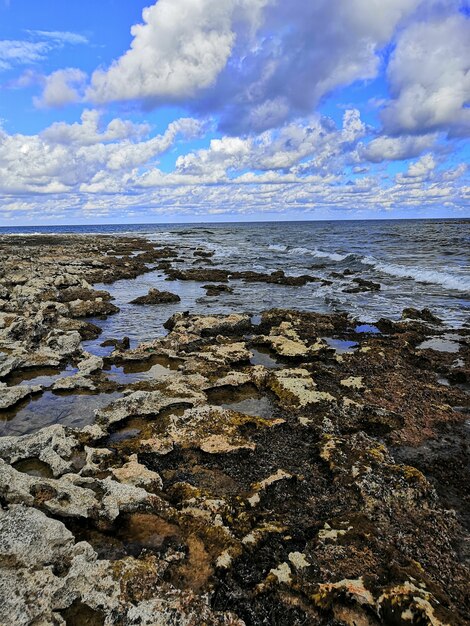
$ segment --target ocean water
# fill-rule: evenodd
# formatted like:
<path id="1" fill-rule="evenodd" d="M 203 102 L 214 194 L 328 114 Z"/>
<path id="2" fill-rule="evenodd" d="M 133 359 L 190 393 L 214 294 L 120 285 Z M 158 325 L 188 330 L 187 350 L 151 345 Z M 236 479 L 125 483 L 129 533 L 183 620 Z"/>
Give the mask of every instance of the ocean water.
<path id="1" fill-rule="evenodd" d="M 288 275 L 309 274 L 334 281 L 325 287 L 315 282 L 302 287 L 292 287 L 233 281 L 234 293 L 207 298 L 200 283 L 175 281 L 167 282 L 162 272 L 153 271 L 134 280 L 119 281 L 113 285 L 100 286 L 110 291 L 122 309 L 121 314 L 96 322 L 104 328 L 102 338 L 129 335 L 134 343 L 150 339 L 163 332 L 162 324 L 173 312 L 186 310 L 207 313 L 246 311 L 255 315 L 265 309 L 279 307 L 322 312 L 347 312 L 361 323 L 372 323 L 382 317 L 398 319 L 404 307 L 429 308 L 449 325 L 456 327 L 470 324 L 470 220 L 398 220 L 323 222 L 225 223 L 182 225 L 130 225 L 18 228 L 0 228 L 0 233 L 27 233 L 42 232 L 141 235 L 153 241 L 178 247 L 185 262 L 176 264 L 177 268 L 192 267 L 195 259 L 192 255 L 195 246 L 214 251 L 213 266 L 233 270 L 251 270 L 266 272 L 282 269 Z M 179 293 L 182 300 L 180 304 L 138 307 L 127 303 L 132 299 L 147 292 L 151 286 Z M 380 283 L 381 291 L 352 294 L 343 291 L 353 286 L 354 276 Z M 341 278 L 330 276 L 350 269 L 355 274 Z M 97 342 L 88 346 L 94 351 L 99 351 Z"/>

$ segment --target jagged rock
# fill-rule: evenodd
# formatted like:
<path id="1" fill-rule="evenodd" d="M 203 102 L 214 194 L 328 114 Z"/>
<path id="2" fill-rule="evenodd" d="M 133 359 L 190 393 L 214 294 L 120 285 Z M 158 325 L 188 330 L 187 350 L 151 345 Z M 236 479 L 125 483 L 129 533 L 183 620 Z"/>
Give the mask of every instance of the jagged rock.
<path id="1" fill-rule="evenodd" d="M 222 293 L 233 293 L 233 288 L 223 284 L 213 285 L 208 284 L 203 286 L 206 291 L 206 296 L 210 297 L 214 297 L 219 295 Z"/>
<path id="2" fill-rule="evenodd" d="M 307 370 L 299 368 L 297 369 L 286 369 L 277 371 L 271 374 L 268 380 L 268 385 L 278 398 L 282 406 L 287 409 L 291 408 L 301 408 L 311 404 L 317 404 L 323 402 L 330 403 L 335 401 L 335 397 L 328 392 L 318 391 L 316 384 Z"/>
<path id="3" fill-rule="evenodd" d="M 27 397 L 42 390 L 40 386 L 32 386 L 20 385 L 9 387 L 4 383 L 0 383 L 0 410 L 5 410 L 14 406 Z"/>
<path id="4" fill-rule="evenodd" d="M 172 389 L 168 386 L 166 395 L 160 391 L 147 392 L 143 391 L 136 391 L 123 398 L 117 400 L 106 407 L 98 411 L 96 415 L 97 422 L 105 427 L 120 422 L 129 417 L 139 415 L 143 416 L 148 415 L 152 415 L 156 416 L 162 409 L 177 405 L 191 405 L 200 404 L 206 400 L 205 395 L 188 387 L 180 386 Z"/>
<path id="5" fill-rule="evenodd" d="M 421 310 L 416 309 L 411 307 L 409 308 L 405 308 L 402 313 L 402 319 L 421 320 L 434 324 L 442 324 L 442 320 L 433 314 L 429 309 L 425 308 Z"/>
<path id="6" fill-rule="evenodd" d="M 142 305 L 149 304 L 160 304 L 175 303 L 180 302 L 181 298 L 177 295 L 167 291 L 160 291 L 157 289 L 150 289 L 147 295 L 138 297 L 131 301 L 130 304 Z"/>
<path id="7" fill-rule="evenodd" d="M 163 483 L 161 477 L 155 472 L 149 470 L 144 466 L 139 463 L 137 455 L 132 455 L 127 462 L 122 467 L 113 469 L 112 472 L 114 477 L 120 482 L 133 485 L 139 487 L 154 487 L 158 489 L 162 489 Z"/>
<path id="8" fill-rule="evenodd" d="M 245 436 L 241 434 L 241 427 L 248 424 L 252 424 L 258 427 L 272 427 L 284 422 L 281 420 L 271 420 L 245 415 L 229 410 L 214 406 L 204 406 L 186 410 L 182 416 L 171 416 L 164 435 L 141 442 L 147 449 L 160 454 L 168 454 L 176 445 L 185 448 L 198 448 L 204 452 L 211 454 L 223 454 L 243 449 L 254 450 L 256 446 Z"/>
<path id="9" fill-rule="evenodd" d="M 8 356 L 0 353 L 0 378 L 3 378 L 7 376 L 13 371 L 21 365 L 23 361 L 21 357 L 15 356 Z"/>
<path id="10" fill-rule="evenodd" d="M 382 288 L 380 284 L 357 277 L 358 278 L 353 278 L 353 282 L 358 286 L 342 289 L 346 293 L 356 293 L 372 291 L 378 291 Z"/>
<path id="11" fill-rule="evenodd" d="M 69 302 L 68 305 L 69 313 L 71 317 L 79 318 L 84 317 L 93 317 L 106 316 L 118 313 L 120 309 L 118 307 L 107 300 L 98 298 L 93 300 L 77 300 Z"/>
<path id="12" fill-rule="evenodd" d="M 93 373 L 103 368 L 104 363 L 102 358 L 97 356 L 86 353 L 83 354 L 85 358 L 81 360 L 78 364 L 78 368 L 81 374 L 81 375 L 85 376 Z"/>
<path id="13" fill-rule="evenodd" d="M 54 425 L 42 429 L 36 433 L 20 436 L 0 437 L 0 458 L 12 465 L 21 460 L 35 458 L 47 464 L 55 476 L 59 476 L 74 469 L 74 451 L 78 449 L 79 443 L 75 436 L 61 425 Z"/>
<path id="14" fill-rule="evenodd" d="M 72 376 L 66 377 L 61 378 L 53 383 L 52 388 L 55 391 L 63 391 L 84 390 L 95 391 L 96 387 L 92 380 L 85 377 L 81 372 L 77 374 Z"/>

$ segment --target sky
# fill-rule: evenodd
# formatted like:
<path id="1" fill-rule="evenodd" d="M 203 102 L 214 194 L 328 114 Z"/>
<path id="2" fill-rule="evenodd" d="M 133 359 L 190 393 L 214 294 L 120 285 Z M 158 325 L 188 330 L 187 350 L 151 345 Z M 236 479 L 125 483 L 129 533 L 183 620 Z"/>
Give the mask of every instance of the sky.
<path id="1" fill-rule="evenodd" d="M 343 219 L 469 217 L 470 53 L 470 0 L 157 0 L 68 0 L 0 0 L 0 225 Z"/>

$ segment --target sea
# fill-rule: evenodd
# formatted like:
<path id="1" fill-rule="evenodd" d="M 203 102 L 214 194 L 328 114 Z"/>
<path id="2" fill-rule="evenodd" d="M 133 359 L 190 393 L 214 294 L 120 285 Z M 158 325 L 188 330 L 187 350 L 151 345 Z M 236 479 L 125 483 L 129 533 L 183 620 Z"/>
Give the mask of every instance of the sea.
<path id="1" fill-rule="evenodd" d="M 192 252 L 196 246 L 214 252 L 213 267 L 264 272 L 282 270 L 288 275 L 308 274 L 333 280 L 332 284 L 312 283 L 299 287 L 233 281 L 233 294 L 224 293 L 216 297 L 207 297 L 201 283 L 177 281 L 168 281 L 162 272 L 155 269 L 136 279 L 119 281 L 111 285 L 96 285 L 110 291 L 121 310 L 120 314 L 96 322 L 104 329 L 98 342 L 88 344 L 90 351 L 100 353 L 99 345 L 103 338 L 129 336 L 134 344 L 151 339 L 164 333 L 163 323 L 175 311 L 199 312 L 204 314 L 243 311 L 257 316 L 264 310 L 276 307 L 319 312 L 346 312 L 360 322 L 371 323 L 381 318 L 399 319 L 405 307 L 428 308 L 450 327 L 470 326 L 470 219 L 431 219 L 424 220 L 332 221 L 168 224 L 23 227 L 0 228 L 0 234 L 70 233 L 113 234 L 144 237 L 156 243 L 177 247 L 185 263 L 177 263 L 177 268 L 192 267 L 195 261 Z M 145 294 L 152 287 L 173 291 L 181 296 L 181 303 L 174 305 L 138 307 L 128 303 L 136 296 Z M 379 291 L 352 294 L 344 291 L 352 286 L 352 278 L 358 277 L 381 284 Z M 351 270 L 354 274 L 337 278 L 345 270 Z"/>

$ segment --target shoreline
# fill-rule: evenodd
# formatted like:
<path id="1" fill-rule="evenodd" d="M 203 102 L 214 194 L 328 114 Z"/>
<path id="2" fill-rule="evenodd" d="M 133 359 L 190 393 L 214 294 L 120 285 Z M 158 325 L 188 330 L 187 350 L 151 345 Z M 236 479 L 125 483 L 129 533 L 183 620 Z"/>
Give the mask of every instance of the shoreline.
<path id="1" fill-rule="evenodd" d="M 210 283 L 214 297 L 226 290 L 234 273 L 223 272 L 201 250 L 193 270 L 178 268 L 179 251 L 174 245 L 115 235 L 1 235 L 0 250 L 4 263 L 0 284 L 0 413 L 13 424 L 20 410 L 46 398 L 45 415 L 71 396 L 77 401 L 79 427 L 63 426 L 66 415 L 28 435 L 0 437 L 0 598 L 0 622 L 78 624 L 88 618 L 92 624 L 261 624 L 398 623 L 464 624 L 469 609 L 466 585 L 470 502 L 462 487 L 468 452 L 470 329 L 447 329 L 430 312 L 408 309 L 399 321 L 382 319 L 358 332 L 358 322 L 344 314 L 270 309 L 256 319 L 244 312 L 204 315 L 168 312 L 165 334 L 135 348 L 116 336 L 105 357 L 85 353 L 81 342 L 100 337 L 96 318 L 120 314 L 109 294 L 92 286 L 136 278 L 157 267 L 173 280 Z M 280 273 L 242 272 L 236 277 L 256 290 L 258 284 L 278 284 L 299 288 L 320 279 L 312 273 L 293 277 Z M 141 304 L 165 311 L 171 304 Z M 47 378 L 40 383 L 26 377 L 34 373 Z"/>

